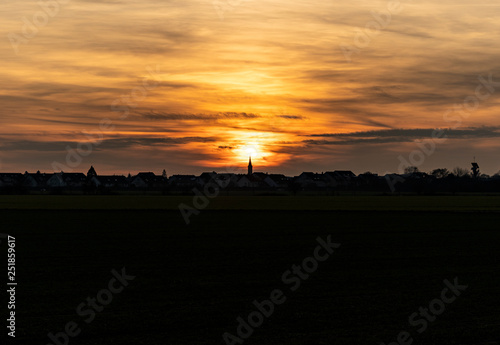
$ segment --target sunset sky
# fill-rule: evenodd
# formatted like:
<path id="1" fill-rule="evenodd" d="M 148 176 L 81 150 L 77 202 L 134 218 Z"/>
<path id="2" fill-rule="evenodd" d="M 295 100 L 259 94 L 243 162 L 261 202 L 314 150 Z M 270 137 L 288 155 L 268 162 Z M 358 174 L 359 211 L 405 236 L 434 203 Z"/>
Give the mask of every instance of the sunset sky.
<path id="1" fill-rule="evenodd" d="M 0 172 L 12 172 L 60 170 L 86 172 L 92 163 L 99 173 L 135 173 L 141 171 L 172 174 L 223 171 L 229 166 L 246 167 L 249 151 L 253 151 L 254 170 L 295 175 L 305 171 L 351 170 L 358 174 L 369 170 L 376 173 L 396 172 L 404 160 L 424 158 L 416 164 L 424 171 L 439 168 L 469 167 L 475 155 L 483 173 L 494 174 L 500 170 L 500 7 L 498 0 L 401 1 L 399 12 L 390 14 L 391 1 L 361 0 L 342 1 L 226 0 L 117 0 L 101 1 L 83 0 L 45 1 L 47 14 L 37 1 L 6 0 L 0 10 L 1 107 L 0 112 Z M 436 128 L 443 129 L 446 140 L 431 137 Z M 73 161 L 67 161 L 68 147 L 73 153 Z"/>

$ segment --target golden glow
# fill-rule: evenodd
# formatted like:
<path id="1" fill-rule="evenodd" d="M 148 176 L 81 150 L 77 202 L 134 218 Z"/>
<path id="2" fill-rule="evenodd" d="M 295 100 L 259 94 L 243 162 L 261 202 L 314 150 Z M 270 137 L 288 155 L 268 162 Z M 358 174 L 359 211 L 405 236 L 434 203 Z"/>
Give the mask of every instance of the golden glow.
<path id="1" fill-rule="evenodd" d="M 69 2 L 32 37 L 19 43 L 17 55 L 8 39 L 0 40 L 2 114 L 0 114 L 1 170 L 50 170 L 52 161 L 65 161 L 67 144 L 74 148 L 78 143 L 89 140 L 86 132 L 104 140 L 88 156 L 82 157 L 82 165 L 103 165 L 113 172 L 159 168 L 178 173 L 231 165 L 246 166 L 249 154 L 259 171 L 276 170 L 293 163 L 293 173 L 317 167 L 325 170 L 337 167 L 368 170 L 374 163 L 391 170 L 397 169 L 399 154 L 409 154 L 415 145 L 407 141 L 343 142 L 336 146 L 334 134 L 407 128 L 440 128 L 452 126 L 443 119 L 443 114 L 459 100 L 474 94 L 478 75 L 493 73 L 495 83 L 500 79 L 497 63 L 500 47 L 494 44 L 500 23 L 493 15 L 499 6 L 494 1 L 476 5 L 472 1 L 405 3 L 401 12 L 392 16 L 390 25 L 382 34 L 374 36 L 347 61 L 339 46 L 356 47 L 356 31 L 372 20 L 371 13 L 386 10 L 388 1 L 361 0 L 351 4 L 320 1 L 297 2 L 270 0 L 264 5 L 248 1 L 229 8 L 221 21 L 210 1 L 165 2 L 127 1 L 93 3 Z M 6 2 L 0 17 L 1 32 L 23 35 L 23 17 L 31 19 L 40 9 L 31 2 Z M 480 102 L 479 109 L 461 123 L 463 127 L 498 126 L 500 105 L 491 98 Z M 452 157 L 459 145 L 442 143 L 435 157 Z M 110 106 L 117 100 L 128 103 L 128 117 Z M 113 122 L 113 129 L 100 129 L 99 122 L 107 118 Z M 499 146 L 492 141 L 478 139 L 477 146 Z M 144 91 L 144 81 L 155 81 L 159 84 Z"/>
<path id="2" fill-rule="evenodd" d="M 256 150 L 254 147 L 247 147 L 246 151 L 249 156 L 255 155 L 257 151 Z"/>

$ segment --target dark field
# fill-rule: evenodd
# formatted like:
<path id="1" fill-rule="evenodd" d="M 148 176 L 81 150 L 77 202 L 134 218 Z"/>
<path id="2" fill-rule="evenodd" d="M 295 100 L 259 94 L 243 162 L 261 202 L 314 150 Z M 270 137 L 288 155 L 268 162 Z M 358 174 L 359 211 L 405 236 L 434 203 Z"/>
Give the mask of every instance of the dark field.
<path id="1" fill-rule="evenodd" d="M 69 321 L 76 321 L 82 332 L 67 344 L 224 344 L 222 333 L 236 334 L 238 316 L 245 318 L 256 309 L 251 301 L 269 299 L 272 290 L 281 289 L 286 297 L 285 303 L 275 306 L 274 312 L 243 344 L 331 345 L 336 344 L 390 344 L 403 329 L 411 334 L 414 344 L 500 344 L 500 197 L 329 197 L 319 198 L 261 197 L 217 198 L 187 226 L 176 207 L 181 202 L 190 203 L 193 198 L 153 197 L 77 197 L 73 196 L 21 197 L 0 197 L 1 231 L 16 236 L 18 290 L 17 295 L 17 334 L 13 344 L 53 344 L 46 334 L 62 332 Z M 88 324 L 75 312 L 78 305 L 108 286 L 112 269 L 120 270 L 137 277 Z M 293 292 L 282 280 L 283 273 L 313 254 L 319 236 L 326 240 L 328 235 L 341 246 Z M 408 321 L 409 316 L 440 296 L 446 279 L 453 282 L 455 277 L 469 287 L 420 333 Z M 2 319 L 7 319 L 6 297 L 2 303 Z M 3 256 L 7 246 L 4 239 L 1 246 Z"/>

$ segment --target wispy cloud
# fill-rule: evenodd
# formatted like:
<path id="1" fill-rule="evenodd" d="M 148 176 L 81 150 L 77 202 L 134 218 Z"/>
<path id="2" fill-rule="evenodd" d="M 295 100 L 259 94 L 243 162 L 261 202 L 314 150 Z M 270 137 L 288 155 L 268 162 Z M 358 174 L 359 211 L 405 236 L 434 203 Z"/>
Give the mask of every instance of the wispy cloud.
<path id="1" fill-rule="evenodd" d="M 240 119 L 254 119 L 262 116 L 256 114 L 250 113 L 244 113 L 229 112 L 213 114 L 188 114 L 168 113 L 154 112 L 152 111 L 150 112 L 143 113 L 139 115 L 149 120 L 195 120 L 210 121 L 217 120 Z"/>
<path id="2" fill-rule="evenodd" d="M 30 19 L 41 7 L 30 1 L 4 2 L 0 15 L 0 31 L 4 33 L 0 48 L 2 90 L 0 94 L 0 135 L 2 139 L 0 156 L 5 166 L 20 169 L 42 159 L 61 160 L 55 156 L 80 137 L 82 131 L 97 131 L 102 119 L 109 118 L 116 127 L 105 133 L 104 142 L 85 162 L 99 161 L 112 172 L 128 170 L 127 156 L 140 164 L 157 164 L 168 161 L 173 169 L 194 169 L 198 166 L 242 163 L 246 157 L 238 151 L 246 145 L 257 145 L 262 151 L 254 162 L 273 169 L 280 164 L 291 173 L 313 166 L 326 170 L 331 162 L 341 162 L 346 167 L 368 169 L 369 163 L 382 167 L 383 162 L 357 159 L 364 155 L 361 148 L 372 156 L 394 158 L 413 141 L 430 137 L 432 129 L 443 127 L 443 113 L 473 93 L 478 83 L 477 75 L 493 73 L 495 81 L 500 81 L 500 49 L 496 43 L 500 25 L 493 14 L 500 9 L 498 1 L 490 0 L 474 3 L 468 0 L 421 1 L 409 3 L 351 64 L 347 63 L 337 46 L 351 41 L 357 29 L 373 18 L 370 12 L 385 9 L 388 1 L 359 0 L 354 2 L 302 1 L 269 0 L 264 4 L 252 1 L 229 11 L 222 22 L 209 1 L 118 0 L 114 1 L 71 0 L 27 43 L 21 44 L 17 56 L 5 35 L 10 32 L 23 35 L 23 17 Z M 454 140 L 455 146 L 441 146 L 448 155 L 461 156 L 465 150 L 455 142 L 468 143 L 477 151 L 488 150 L 491 171 L 500 169 L 493 163 L 500 105 L 499 90 L 463 123 L 467 128 L 446 131 L 447 137 Z M 147 75 L 146 66 L 161 65 L 160 81 L 125 119 L 111 109 L 112 102 L 138 87 Z M 439 150 L 434 156 L 443 158 Z"/>
<path id="3" fill-rule="evenodd" d="M 439 137 L 450 139 L 471 139 L 494 138 L 500 137 L 500 127 L 481 127 L 477 128 L 453 129 L 420 128 L 416 129 L 400 129 L 378 130 L 341 133 L 333 133 L 313 134 L 307 135 L 310 137 L 335 138 L 339 140 L 324 140 L 309 139 L 302 142 L 313 145 L 342 145 L 386 143 L 409 142 L 419 139 L 432 139 L 435 132 L 439 131 L 443 133 Z"/>
<path id="4" fill-rule="evenodd" d="M 191 143 L 209 143 L 217 141 L 217 138 L 209 137 L 190 137 L 168 138 L 140 137 L 132 137 L 128 138 L 118 138 L 104 139 L 100 144 L 95 147 L 95 151 L 113 149 L 123 150 L 138 146 L 151 147 L 161 146 L 162 148 L 188 144 Z M 53 141 L 31 140 L 21 140 L 17 141 L 13 140 L 9 141 L 4 140 L 0 145 L 0 148 L 5 151 L 49 151 L 64 152 L 69 145 L 70 148 L 75 146 L 80 142 L 76 141 Z"/>

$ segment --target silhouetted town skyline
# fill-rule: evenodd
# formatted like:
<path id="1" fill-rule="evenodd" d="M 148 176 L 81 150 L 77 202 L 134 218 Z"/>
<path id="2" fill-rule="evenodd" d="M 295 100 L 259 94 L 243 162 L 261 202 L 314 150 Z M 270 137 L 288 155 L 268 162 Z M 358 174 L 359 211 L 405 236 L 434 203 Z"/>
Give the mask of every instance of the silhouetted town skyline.
<path id="1" fill-rule="evenodd" d="M 435 169 L 428 173 L 419 171 L 418 167 L 406 167 L 403 173 L 390 173 L 383 175 L 368 172 L 357 175 L 349 170 L 335 170 L 323 172 L 303 172 L 296 176 L 289 176 L 255 171 L 250 157 L 246 172 L 204 172 L 199 175 L 187 174 L 176 174 L 168 176 L 166 169 L 159 175 L 152 172 L 140 172 L 135 175 L 99 175 L 92 165 L 86 174 L 80 172 L 28 173 L 0 173 L 0 193 L 60 193 L 64 192 L 97 193 L 110 193 L 122 191 L 156 191 L 164 193 L 190 193 L 194 189 L 213 182 L 229 191 L 250 191 L 294 193 L 305 191 L 327 192 L 346 191 L 401 192 L 431 193 L 436 192 L 500 192 L 500 174 L 489 176 L 481 174 L 478 163 L 472 161 L 470 170 L 455 167 L 452 172 L 444 168 Z"/>

